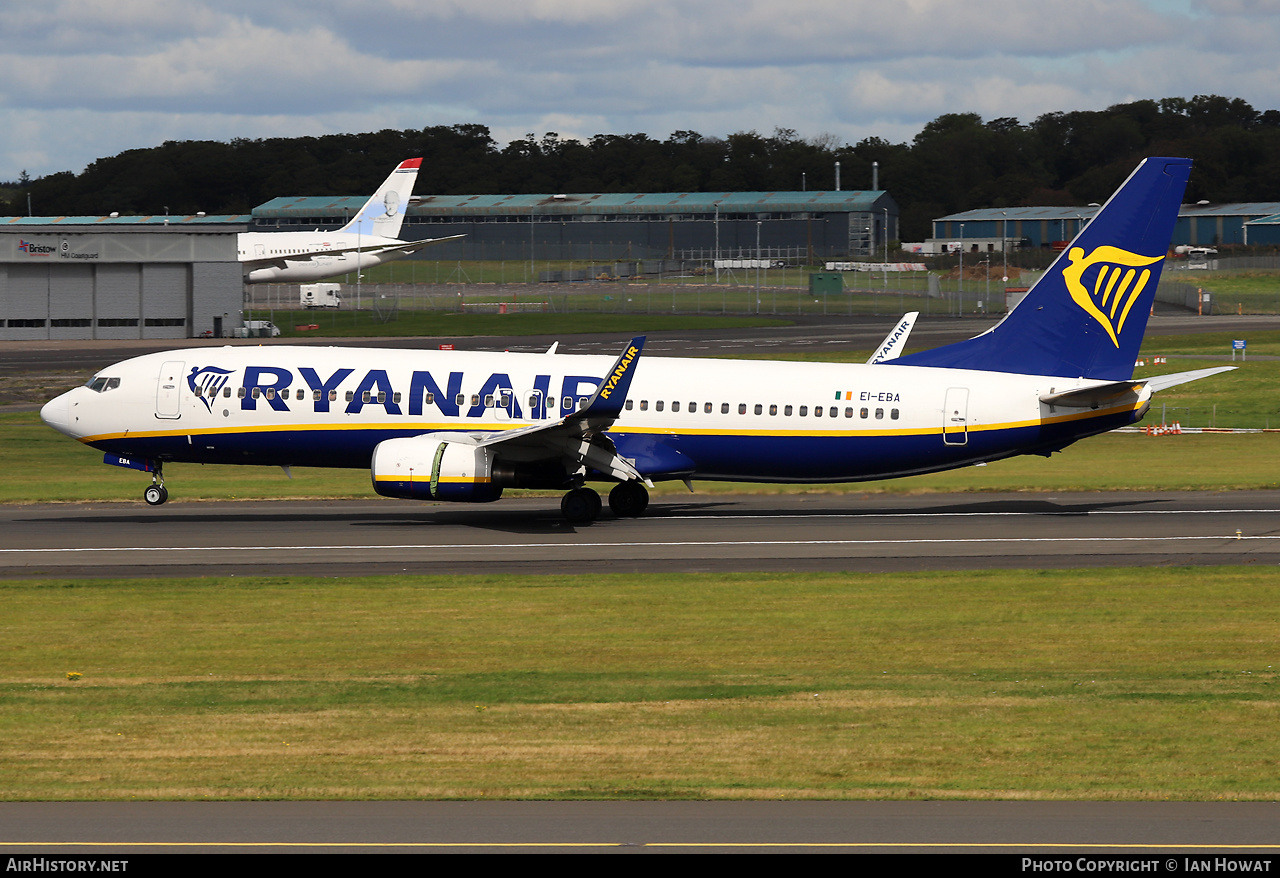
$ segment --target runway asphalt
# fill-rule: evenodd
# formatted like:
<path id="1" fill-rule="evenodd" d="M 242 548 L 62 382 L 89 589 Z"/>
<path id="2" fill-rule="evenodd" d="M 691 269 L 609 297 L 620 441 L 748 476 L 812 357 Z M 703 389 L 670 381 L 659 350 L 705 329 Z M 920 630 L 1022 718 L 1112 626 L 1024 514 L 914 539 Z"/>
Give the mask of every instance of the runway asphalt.
<path id="1" fill-rule="evenodd" d="M 1078 866 L 1080 855 L 1109 859 L 1127 855 L 1156 866 L 1142 871 L 1183 872 L 1187 856 L 1252 863 L 1280 861 L 1280 805 L 1274 803 L 1056 802 L 470 802 L 0 803 L 0 853 L 106 857 L 163 852 L 451 853 L 466 852 L 571 853 L 940 853 L 1035 854 L 1040 862 L 1070 863 L 1072 871 L 1096 871 Z M 1029 872 L 1016 857 L 993 861 L 1010 872 Z M 146 858 L 129 863 L 128 874 L 145 873 Z"/>
<path id="2" fill-rule="evenodd" d="M 872 571 L 1280 563 L 1280 491 L 1237 493 L 985 494 L 899 496 L 874 494 L 730 495 L 668 495 L 655 498 L 642 519 L 617 519 L 608 514 L 589 526 L 565 523 L 555 497 L 506 500 L 482 506 L 388 501 L 170 503 L 156 508 L 138 504 L 61 504 L 0 507 L 0 577 L 181 576 L 218 574 L 339 575 L 500 572 L 560 575 L 567 569 L 608 572 L 681 571 Z"/>

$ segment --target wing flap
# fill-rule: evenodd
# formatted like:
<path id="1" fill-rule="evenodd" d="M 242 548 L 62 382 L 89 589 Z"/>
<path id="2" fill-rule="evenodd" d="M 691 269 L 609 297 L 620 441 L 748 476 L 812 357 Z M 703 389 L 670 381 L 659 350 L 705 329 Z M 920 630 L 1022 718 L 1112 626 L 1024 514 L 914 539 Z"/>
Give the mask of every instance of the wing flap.
<path id="1" fill-rule="evenodd" d="M 589 467 L 624 481 L 637 480 L 653 485 L 630 461 L 618 455 L 611 442 L 601 434 L 611 426 L 621 412 L 645 342 L 645 336 L 632 338 L 593 395 L 575 411 L 557 420 L 477 437 L 476 444 L 480 446 L 510 446 L 547 457 L 562 457 L 577 467 Z"/>

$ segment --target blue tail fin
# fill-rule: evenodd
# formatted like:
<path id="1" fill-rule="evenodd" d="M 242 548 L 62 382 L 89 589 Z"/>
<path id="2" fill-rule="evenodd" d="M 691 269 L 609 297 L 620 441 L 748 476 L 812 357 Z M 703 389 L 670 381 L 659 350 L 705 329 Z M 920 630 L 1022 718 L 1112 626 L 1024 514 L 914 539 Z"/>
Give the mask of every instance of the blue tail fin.
<path id="1" fill-rule="evenodd" d="M 988 332 L 959 343 L 898 358 L 896 364 L 957 368 L 1030 374 L 1124 380 L 1131 377 L 1192 163 L 1182 158 L 1149 158 L 1143 161 L 1012 312 Z"/>

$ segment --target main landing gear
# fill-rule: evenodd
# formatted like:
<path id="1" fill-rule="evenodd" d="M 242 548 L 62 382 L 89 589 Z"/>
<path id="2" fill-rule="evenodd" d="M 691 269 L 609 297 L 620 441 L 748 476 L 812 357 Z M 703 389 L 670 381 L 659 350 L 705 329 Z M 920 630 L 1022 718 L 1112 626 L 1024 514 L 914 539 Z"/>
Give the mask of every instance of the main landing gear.
<path id="1" fill-rule="evenodd" d="M 582 487 L 570 491 L 562 497 L 561 508 L 563 516 L 571 523 L 580 524 L 591 523 L 599 518 L 603 505 L 599 494 L 593 489 Z M 648 493 L 644 486 L 638 482 L 623 482 L 614 487 L 609 495 L 609 507 L 618 518 L 640 516 L 647 506 L 649 499 Z"/>
<path id="2" fill-rule="evenodd" d="M 158 469 L 153 473 L 153 483 L 144 490 L 144 500 L 148 505 L 157 506 L 164 504 L 168 498 L 168 493 L 163 480 L 162 470 Z"/>

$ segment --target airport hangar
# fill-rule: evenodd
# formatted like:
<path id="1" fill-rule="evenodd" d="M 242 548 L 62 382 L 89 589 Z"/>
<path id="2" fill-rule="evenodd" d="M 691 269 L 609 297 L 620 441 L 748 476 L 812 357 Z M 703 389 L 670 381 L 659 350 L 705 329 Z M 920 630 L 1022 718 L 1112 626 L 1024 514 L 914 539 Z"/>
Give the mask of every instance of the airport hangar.
<path id="1" fill-rule="evenodd" d="M 413 196 L 399 237 L 409 241 L 463 234 L 462 239 L 423 251 L 417 258 L 431 260 L 525 260 L 532 259 L 585 261 L 636 258 L 712 259 L 717 252 L 724 258 L 755 256 L 758 247 L 765 256 L 809 260 L 870 256 L 882 251 L 887 241 L 897 237 L 899 208 L 886 191 L 853 190 L 813 192 L 633 193 Z M 252 210 L 254 232 L 338 229 L 366 203 L 363 197 L 278 197 Z"/>
<path id="2" fill-rule="evenodd" d="M 962 243 L 967 251 L 998 252 L 1007 247 L 1048 247 L 1070 241 L 1099 209 L 1098 205 L 1083 206 L 984 208 L 943 216 L 932 221 L 933 236 L 922 245 L 922 253 L 944 252 L 948 243 Z M 1214 246 L 1226 244 L 1265 246 L 1280 244 L 1280 202 L 1196 204 L 1182 206 L 1172 237 L 1171 245 Z"/>
<path id="3" fill-rule="evenodd" d="M 130 217 L 0 217 L 0 340 L 89 339 L 180 339 L 202 335 L 228 336 L 242 323 L 243 279 L 237 256 L 237 234 L 248 229 L 248 216 Z"/>

